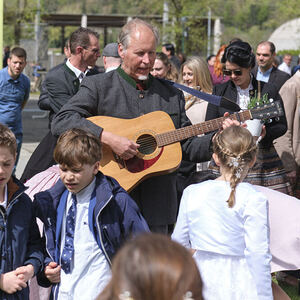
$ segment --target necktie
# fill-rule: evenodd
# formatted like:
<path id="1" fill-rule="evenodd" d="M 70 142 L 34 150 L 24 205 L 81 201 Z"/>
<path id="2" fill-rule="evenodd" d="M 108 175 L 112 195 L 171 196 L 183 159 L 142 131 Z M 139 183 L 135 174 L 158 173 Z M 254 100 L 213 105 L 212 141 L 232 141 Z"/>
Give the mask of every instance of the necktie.
<path id="1" fill-rule="evenodd" d="M 79 81 L 81 82 L 85 76 L 83 72 L 82 71 L 78 77 Z"/>
<path id="2" fill-rule="evenodd" d="M 75 226 L 76 210 L 76 206 L 77 202 L 75 194 L 72 194 L 72 204 L 68 211 L 66 219 L 65 243 L 62 253 L 61 258 L 61 266 L 62 268 L 65 272 L 67 274 L 71 272 L 71 265 L 73 257 L 74 251 L 74 236 Z"/>

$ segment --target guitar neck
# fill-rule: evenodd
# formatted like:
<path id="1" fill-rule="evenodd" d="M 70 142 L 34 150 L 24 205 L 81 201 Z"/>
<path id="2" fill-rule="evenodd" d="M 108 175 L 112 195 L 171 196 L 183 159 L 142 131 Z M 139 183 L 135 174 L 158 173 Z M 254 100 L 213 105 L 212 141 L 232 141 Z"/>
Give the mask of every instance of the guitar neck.
<path id="1" fill-rule="evenodd" d="M 250 110 L 246 110 L 241 112 L 232 114 L 228 117 L 222 117 L 215 119 L 192 125 L 175 130 L 155 135 L 158 147 L 160 147 L 179 142 L 188 138 L 203 134 L 217 130 L 221 128 L 224 120 L 227 118 L 241 122 L 251 119 L 252 117 Z"/>

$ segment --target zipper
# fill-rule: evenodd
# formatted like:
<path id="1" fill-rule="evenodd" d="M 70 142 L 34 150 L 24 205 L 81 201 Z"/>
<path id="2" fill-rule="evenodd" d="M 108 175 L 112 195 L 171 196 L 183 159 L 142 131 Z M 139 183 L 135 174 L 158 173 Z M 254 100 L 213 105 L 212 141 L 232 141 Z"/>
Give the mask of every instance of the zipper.
<path id="1" fill-rule="evenodd" d="M 47 246 L 48 244 L 47 233 L 46 235 L 45 227 L 44 230 L 46 242 L 46 251 L 48 255 L 52 260 L 53 262 L 54 260 L 51 254 L 50 254 Z"/>
<path id="2" fill-rule="evenodd" d="M 100 214 L 110 201 L 112 199 L 112 195 L 111 195 L 107 202 L 105 204 L 101 209 L 97 215 L 97 219 L 96 220 L 98 232 L 102 249 L 110 265 L 111 265 L 111 261 L 105 249 L 103 242 L 100 228 L 98 220 Z"/>

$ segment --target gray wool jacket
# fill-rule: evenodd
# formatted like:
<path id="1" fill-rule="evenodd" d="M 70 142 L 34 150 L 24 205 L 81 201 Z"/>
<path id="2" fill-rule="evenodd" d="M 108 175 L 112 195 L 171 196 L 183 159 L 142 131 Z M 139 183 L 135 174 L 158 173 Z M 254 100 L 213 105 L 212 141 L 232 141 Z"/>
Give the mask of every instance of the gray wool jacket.
<path id="1" fill-rule="evenodd" d="M 58 135 L 70 128 L 80 128 L 89 131 L 99 137 L 102 132 L 102 128 L 87 120 L 88 117 L 100 115 L 128 119 L 135 118 L 147 113 L 160 110 L 169 114 L 176 128 L 180 128 L 191 124 L 185 113 L 185 102 L 182 92 L 168 84 L 150 76 L 148 89 L 141 91 L 137 90 L 135 81 L 131 78 L 119 67 L 117 70 L 102 74 L 86 77 L 82 82 L 79 91 L 62 108 L 53 120 L 51 130 L 54 135 Z M 142 213 L 149 225 L 159 225 L 174 224 L 176 220 L 178 205 L 176 191 L 176 172 L 170 174 L 153 177 L 147 179 L 137 186 L 130 194 L 140 207 Z M 191 138 L 182 142 L 183 159 L 198 162 L 210 160 L 211 156 L 210 147 L 212 133 L 204 136 Z"/>

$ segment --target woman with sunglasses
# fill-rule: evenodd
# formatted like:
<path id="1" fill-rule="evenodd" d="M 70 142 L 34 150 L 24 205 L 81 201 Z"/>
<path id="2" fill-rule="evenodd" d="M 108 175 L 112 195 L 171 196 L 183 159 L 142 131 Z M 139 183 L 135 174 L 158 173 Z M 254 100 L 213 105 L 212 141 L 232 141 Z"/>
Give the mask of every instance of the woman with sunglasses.
<path id="1" fill-rule="evenodd" d="M 252 51 L 251 47 L 247 42 L 237 41 L 228 45 L 221 60 L 225 67 L 223 71 L 224 75 L 230 76 L 230 80 L 222 84 L 216 85 L 213 90 L 213 94 L 225 97 L 237 103 L 242 110 L 248 109 L 248 105 L 251 98 L 261 94 L 261 97 L 266 94 L 269 99 L 282 102 L 280 95 L 276 92 L 276 88 L 270 83 L 259 82 L 251 75 L 251 70 L 255 65 L 255 56 Z M 281 161 L 273 145 L 273 140 L 284 134 L 287 129 L 287 125 L 285 116 L 278 118 L 273 118 L 266 122 L 263 128 L 261 137 L 258 146 L 258 151 L 257 162 L 249 172 L 244 181 L 254 184 L 264 186 L 283 192 L 287 194 L 291 194 L 291 188 Z M 210 120 L 223 116 L 228 110 L 212 104 L 208 104 L 206 116 L 206 120 Z M 218 169 L 212 160 L 210 166 L 216 175 L 218 175 Z M 228 112 L 233 114 L 233 111 Z"/>

